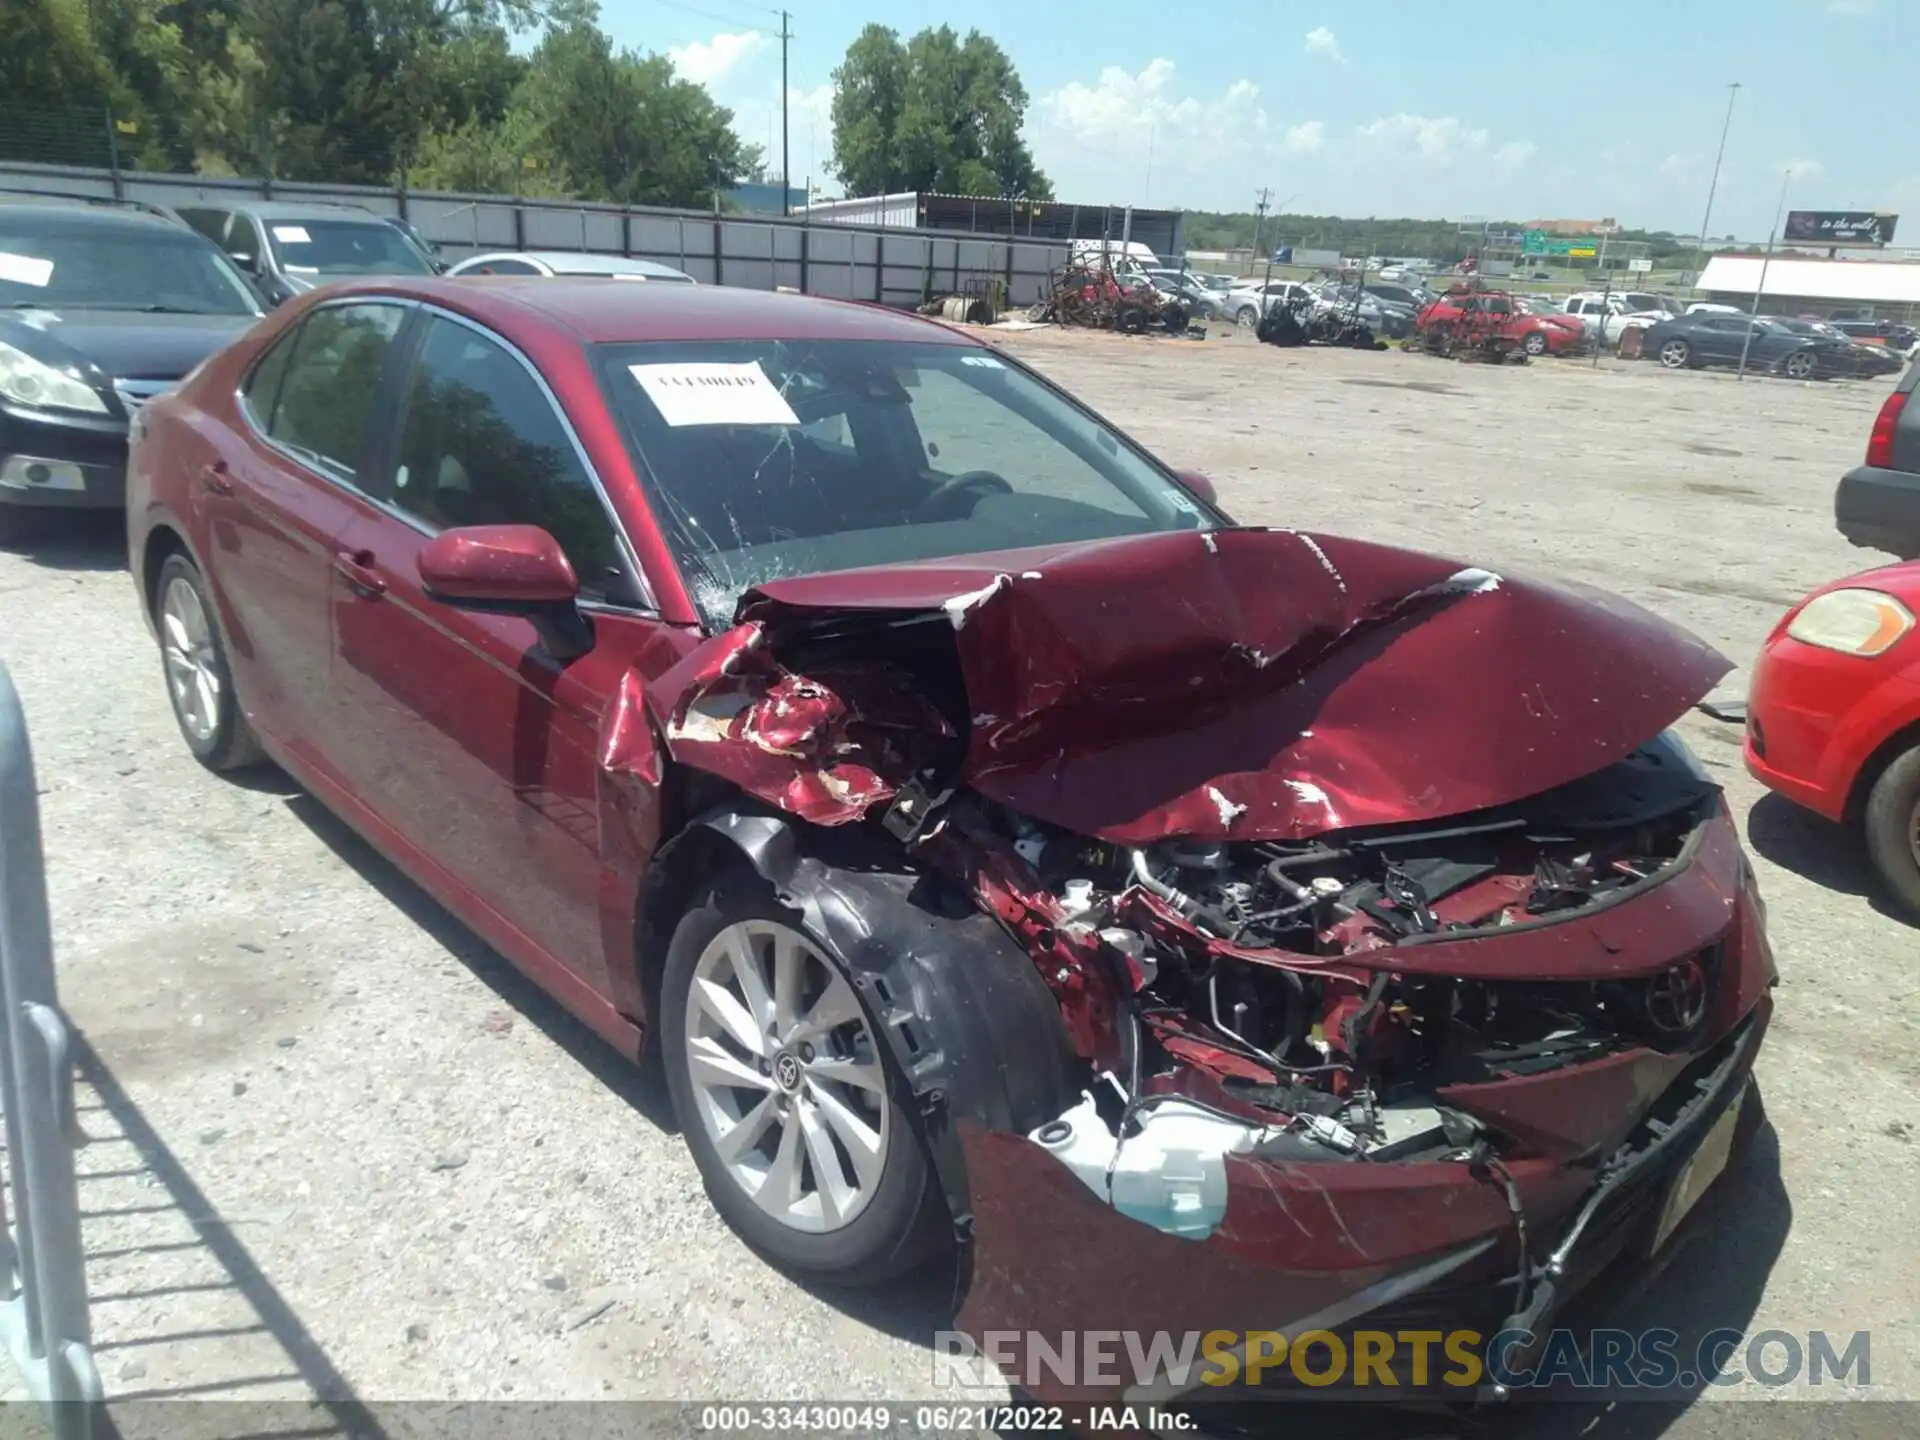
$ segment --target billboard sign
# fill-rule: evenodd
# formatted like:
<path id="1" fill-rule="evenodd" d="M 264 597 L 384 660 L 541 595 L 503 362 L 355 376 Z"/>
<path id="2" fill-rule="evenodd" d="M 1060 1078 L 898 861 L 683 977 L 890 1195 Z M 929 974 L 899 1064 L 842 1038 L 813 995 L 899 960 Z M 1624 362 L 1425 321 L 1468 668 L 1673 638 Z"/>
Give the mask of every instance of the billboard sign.
<path id="1" fill-rule="evenodd" d="M 1893 214 L 1853 211 L 1843 212 L 1797 211 L 1787 213 L 1783 238 L 1788 242 L 1840 245 L 1883 246 L 1890 244 L 1894 235 L 1898 216 Z"/>
<path id="2" fill-rule="evenodd" d="M 1542 230 L 1530 230 L 1525 233 L 1522 243 L 1522 254 L 1526 256 L 1544 256 L 1562 258 L 1596 258 L 1599 241 L 1593 237 L 1571 237 L 1553 236 Z"/>

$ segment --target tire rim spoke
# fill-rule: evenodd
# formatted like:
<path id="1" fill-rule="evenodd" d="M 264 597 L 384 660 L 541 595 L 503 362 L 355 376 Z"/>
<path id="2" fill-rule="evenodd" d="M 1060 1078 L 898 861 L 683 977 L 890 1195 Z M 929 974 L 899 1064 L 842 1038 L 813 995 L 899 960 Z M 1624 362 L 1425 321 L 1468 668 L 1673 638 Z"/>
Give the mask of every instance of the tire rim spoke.
<path id="1" fill-rule="evenodd" d="M 816 1113 L 826 1121 L 852 1163 L 856 1181 L 862 1187 L 870 1187 L 878 1181 L 884 1154 L 880 1132 L 823 1087 L 815 1087 L 812 1093 L 814 1105 L 810 1113 Z M 810 1136 L 809 1149 L 813 1148 Z"/>
<path id="2" fill-rule="evenodd" d="M 886 1093 L 882 1068 L 877 1060 L 871 1061 L 822 1057 L 806 1066 L 809 1078 L 817 1082 L 828 1082 L 867 1091 L 877 1096 Z"/>
<path id="3" fill-rule="evenodd" d="M 858 1186 L 849 1183 L 842 1160 L 834 1145 L 827 1126 L 814 1106 L 804 1101 L 795 1106 L 794 1119 L 803 1137 L 823 1221 L 830 1227 L 839 1225 L 850 1213 L 858 1193 Z"/>
<path id="4" fill-rule="evenodd" d="M 737 1044 L 752 1054 L 763 1055 L 767 1049 L 767 1037 L 737 996 L 723 984 L 711 979 L 698 979 L 695 984 L 690 1011 L 696 1006 L 721 1025 Z"/>
<path id="5" fill-rule="evenodd" d="M 792 1224 L 795 1209 L 802 1199 L 802 1145 L 798 1127 L 789 1116 L 783 1123 L 777 1150 L 752 1196 L 761 1207 L 776 1218 Z"/>
<path id="6" fill-rule="evenodd" d="M 773 1080 L 742 1060 L 711 1037 L 701 1037 L 689 1043 L 688 1052 L 689 1066 L 695 1081 L 706 1086 L 771 1092 L 775 1088 Z"/>
<path id="7" fill-rule="evenodd" d="M 856 1021 L 865 1022 L 853 989 L 835 972 L 827 988 L 804 1017 L 798 1022 L 791 1033 L 791 1038 L 823 1036 L 841 1025 Z"/>
<path id="8" fill-rule="evenodd" d="M 737 1163 L 758 1144 L 768 1128 L 777 1118 L 776 1098 L 769 1093 L 735 1123 L 716 1137 L 715 1146 L 722 1159 L 731 1164 Z"/>

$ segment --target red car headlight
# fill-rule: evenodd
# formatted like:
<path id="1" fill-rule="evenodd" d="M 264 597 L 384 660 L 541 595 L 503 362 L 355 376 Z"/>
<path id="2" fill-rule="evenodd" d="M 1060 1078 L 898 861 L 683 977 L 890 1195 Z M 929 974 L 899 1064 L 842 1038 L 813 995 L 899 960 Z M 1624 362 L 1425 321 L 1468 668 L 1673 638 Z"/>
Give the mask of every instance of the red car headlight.
<path id="1" fill-rule="evenodd" d="M 1898 599 L 1879 591 L 1860 588 L 1844 588 L 1822 594 L 1807 603 L 1788 624 L 1787 635 L 1803 643 L 1855 656 L 1872 657 L 1885 653 L 1914 627 L 1914 616 Z"/>

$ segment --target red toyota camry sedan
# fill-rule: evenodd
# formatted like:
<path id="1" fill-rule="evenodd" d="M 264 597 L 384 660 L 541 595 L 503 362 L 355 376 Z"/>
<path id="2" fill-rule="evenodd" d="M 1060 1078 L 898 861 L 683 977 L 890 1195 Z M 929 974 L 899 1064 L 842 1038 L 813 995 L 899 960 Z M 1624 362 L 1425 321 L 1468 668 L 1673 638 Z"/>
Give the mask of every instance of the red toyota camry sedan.
<path id="1" fill-rule="evenodd" d="M 1751 675 L 1745 748 L 1747 769 L 1767 787 L 1831 820 L 1859 827 L 1875 870 L 1893 899 L 1920 920 L 1920 640 L 1912 636 L 1920 606 L 1920 562 L 1903 562 L 1848 577 L 1818 589 L 1783 616 L 1767 639 Z"/>
<path id="2" fill-rule="evenodd" d="M 655 1039 L 683 1129 L 715 1206 L 747 1241 L 796 1272 L 866 1283 L 965 1247 L 965 1330 L 1051 1335 L 1086 1329 L 1281 1331 L 1397 1319 L 1541 1335 L 1570 1295 L 1609 1268 L 1658 1264 L 1735 1143 L 1776 980 L 1760 900 L 1721 793 L 1668 728 L 1731 667 L 1706 645 L 1618 597 L 1331 535 L 1232 525 L 1201 480 L 1180 475 L 1019 362 L 947 326 L 874 307 L 713 287 L 634 287 L 599 279 L 384 280 L 333 286 L 292 302 L 141 413 L 130 472 L 131 566 L 184 743 L 216 772 L 271 758 L 623 1052 Z M 1169 1369 L 1126 1391 L 1175 1398 L 1199 1378 Z M 1116 1398 L 1038 1371 L 1037 1397 Z"/>

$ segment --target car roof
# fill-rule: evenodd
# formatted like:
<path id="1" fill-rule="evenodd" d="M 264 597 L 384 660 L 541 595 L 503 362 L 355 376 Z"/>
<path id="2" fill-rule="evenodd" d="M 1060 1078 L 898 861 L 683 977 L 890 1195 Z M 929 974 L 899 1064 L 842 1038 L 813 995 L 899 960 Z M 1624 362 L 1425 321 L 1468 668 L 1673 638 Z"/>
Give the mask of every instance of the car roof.
<path id="1" fill-rule="evenodd" d="M 134 207 L 107 202 L 96 204 L 84 201 L 16 202 L 9 199 L 0 204 L 0 217 L 25 220 L 50 229 L 92 228 L 96 229 L 150 232 L 158 230 L 174 234 L 193 234 L 172 218 Z"/>
<path id="2" fill-rule="evenodd" d="M 543 264 L 561 275 L 632 275 L 677 278 L 685 276 L 686 272 L 664 264 L 629 257 L 565 251 L 529 251 L 488 252 L 467 257 L 456 263 L 462 267 L 476 263 L 506 260 L 523 260 Z"/>
<path id="3" fill-rule="evenodd" d="M 218 209 L 245 213 L 263 221 L 288 221 L 314 219 L 334 219 L 383 223 L 387 217 L 359 206 L 310 201 L 271 201 L 248 198 L 208 197 L 177 202 L 176 209 Z"/>
<path id="4" fill-rule="evenodd" d="M 562 328 L 583 344 L 751 339 L 885 341 L 985 348 L 979 340 L 930 319 L 878 305 L 791 294 L 706 285 L 607 285 L 600 276 L 466 276 L 462 277 L 379 277 L 328 285 L 326 295 L 379 294 L 423 300 L 492 325 L 511 338 L 533 328 Z"/>

